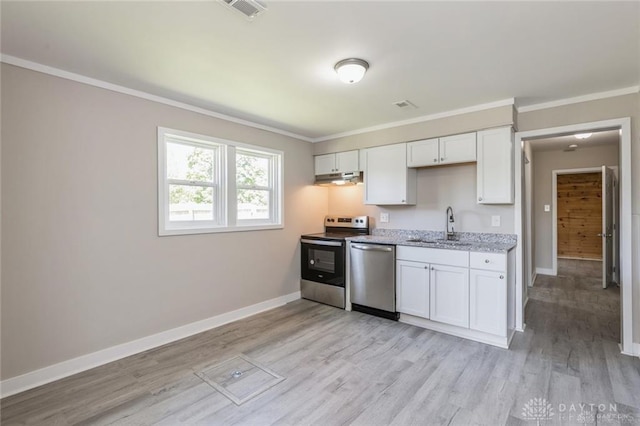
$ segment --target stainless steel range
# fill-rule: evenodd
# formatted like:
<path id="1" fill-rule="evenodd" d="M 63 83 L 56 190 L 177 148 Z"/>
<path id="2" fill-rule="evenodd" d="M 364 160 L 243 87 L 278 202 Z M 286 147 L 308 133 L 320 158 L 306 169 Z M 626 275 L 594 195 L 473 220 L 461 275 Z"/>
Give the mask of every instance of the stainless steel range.
<path id="1" fill-rule="evenodd" d="M 325 216 L 325 232 L 318 234 L 301 235 L 301 294 L 303 298 L 345 309 L 345 291 L 346 273 L 345 269 L 346 257 L 346 238 L 359 235 L 367 235 L 369 231 L 369 216 Z"/>

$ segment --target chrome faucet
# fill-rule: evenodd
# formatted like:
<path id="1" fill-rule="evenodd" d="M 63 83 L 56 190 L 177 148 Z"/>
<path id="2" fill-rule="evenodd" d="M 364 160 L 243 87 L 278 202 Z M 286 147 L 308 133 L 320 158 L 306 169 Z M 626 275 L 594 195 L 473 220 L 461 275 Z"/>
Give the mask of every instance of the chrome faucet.
<path id="1" fill-rule="evenodd" d="M 454 221 L 454 216 L 453 211 L 451 206 L 449 206 L 446 210 L 446 225 L 445 240 L 450 240 L 454 238 L 454 229 L 453 225 Z M 449 231 L 449 224 L 451 224 L 451 231 Z"/>

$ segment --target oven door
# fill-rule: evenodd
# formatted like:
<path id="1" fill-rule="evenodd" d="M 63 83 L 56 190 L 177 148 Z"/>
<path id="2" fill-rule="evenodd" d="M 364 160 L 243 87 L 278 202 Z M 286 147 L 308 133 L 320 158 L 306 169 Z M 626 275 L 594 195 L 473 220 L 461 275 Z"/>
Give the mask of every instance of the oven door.
<path id="1" fill-rule="evenodd" d="M 301 279 L 341 287 L 345 287 L 345 242 L 341 241 L 301 239 Z"/>

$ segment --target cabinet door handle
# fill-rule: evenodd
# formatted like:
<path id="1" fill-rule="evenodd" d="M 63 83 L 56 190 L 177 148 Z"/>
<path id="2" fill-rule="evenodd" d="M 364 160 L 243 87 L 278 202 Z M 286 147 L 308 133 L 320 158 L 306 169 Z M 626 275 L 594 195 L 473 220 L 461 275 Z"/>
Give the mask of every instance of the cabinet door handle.
<path id="1" fill-rule="evenodd" d="M 446 159 L 443 157 L 441 157 L 440 160 L 443 161 Z"/>
<path id="2" fill-rule="evenodd" d="M 436 269 L 433 267 L 431 267 L 432 272 L 434 270 Z"/>
<path id="3" fill-rule="evenodd" d="M 436 158 L 434 158 L 433 162 L 436 163 L 438 162 L 438 159 Z"/>
<path id="4" fill-rule="evenodd" d="M 490 260 L 489 259 L 485 259 L 485 263 L 488 263 L 486 264 L 490 263 Z"/>
<path id="5" fill-rule="evenodd" d="M 482 201 L 482 197 L 480 197 L 479 196 L 478 201 Z"/>
<path id="6" fill-rule="evenodd" d="M 501 280 L 504 279 L 504 275 L 500 275 L 499 277 Z"/>

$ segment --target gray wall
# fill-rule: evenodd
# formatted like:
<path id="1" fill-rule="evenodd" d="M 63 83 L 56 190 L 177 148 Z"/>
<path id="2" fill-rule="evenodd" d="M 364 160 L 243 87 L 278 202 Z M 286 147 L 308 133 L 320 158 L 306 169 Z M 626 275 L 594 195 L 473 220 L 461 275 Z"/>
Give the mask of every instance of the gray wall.
<path id="1" fill-rule="evenodd" d="M 534 236 L 535 254 L 535 268 L 552 269 L 552 233 L 553 221 L 551 212 L 544 212 L 544 204 L 553 205 L 552 192 L 552 170 L 598 167 L 603 165 L 612 166 L 618 166 L 619 145 L 615 145 L 601 146 L 580 149 L 572 152 L 554 151 L 537 151 L 533 152 L 534 180 L 533 224 L 535 228 Z"/>
<path id="2" fill-rule="evenodd" d="M 321 230 L 328 203 L 326 190 L 310 185 L 313 181 L 312 145 L 306 142 L 212 118 L 204 115 L 2 64 L 2 235 L 1 378 L 6 379 L 66 360 L 298 291 L 299 287 L 299 234 Z M 157 237 L 157 125 L 284 150 L 285 228 L 278 230 L 166 237 Z"/>

